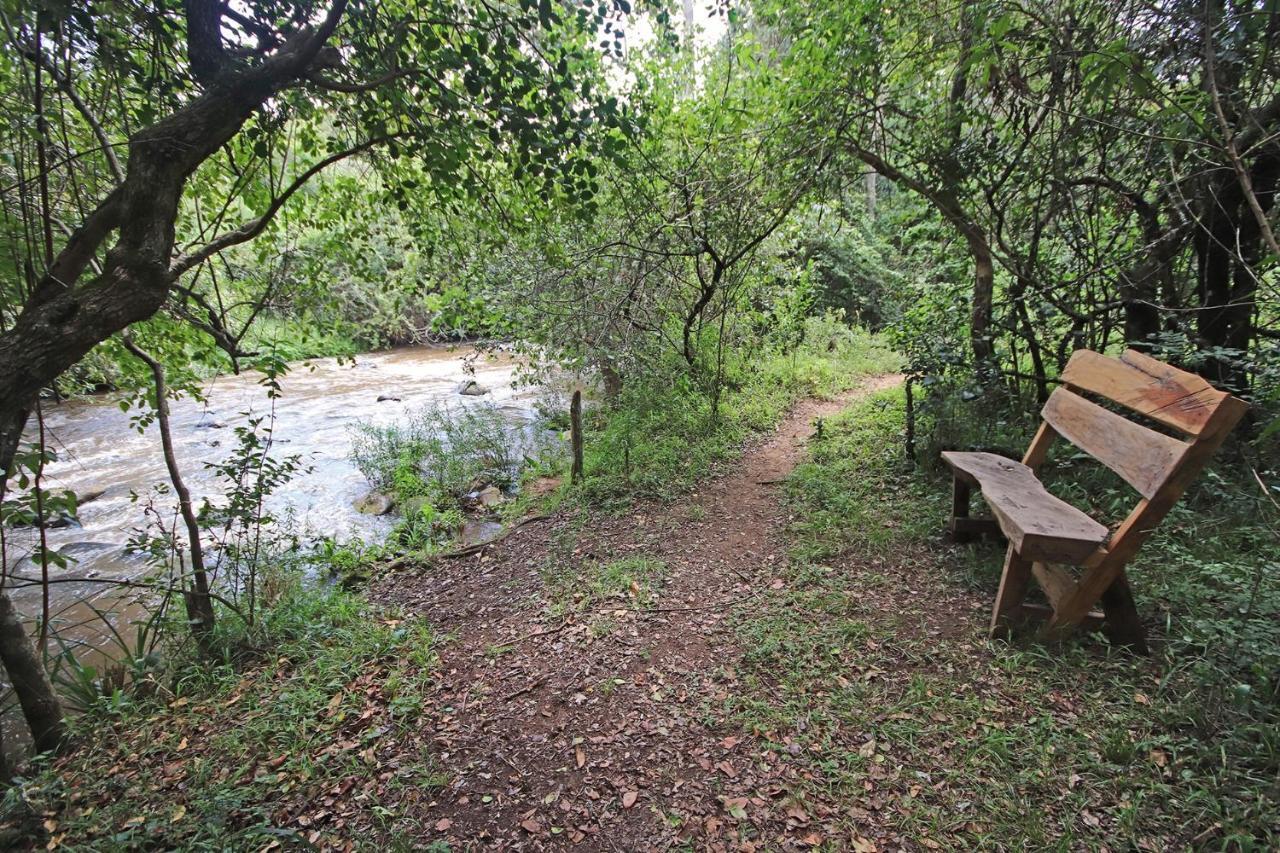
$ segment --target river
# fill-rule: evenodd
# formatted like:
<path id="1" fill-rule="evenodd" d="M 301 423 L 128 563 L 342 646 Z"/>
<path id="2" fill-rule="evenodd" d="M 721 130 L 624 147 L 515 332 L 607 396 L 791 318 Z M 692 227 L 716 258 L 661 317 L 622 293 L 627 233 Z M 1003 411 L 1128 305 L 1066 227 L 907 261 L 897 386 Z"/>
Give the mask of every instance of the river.
<path id="1" fill-rule="evenodd" d="M 348 458 L 352 427 L 359 422 L 385 424 L 404 419 L 414 409 L 437 402 L 454 406 L 495 405 L 510 419 L 513 429 L 527 429 L 535 418 L 536 387 L 516 387 L 517 360 L 501 355 L 483 355 L 468 347 L 412 347 L 358 356 L 354 362 L 322 359 L 296 364 L 281 381 L 282 393 L 274 402 L 274 456 L 299 455 L 305 468 L 271 498 L 268 506 L 275 514 L 290 513 L 302 538 L 381 540 L 394 522 L 393 516 L 362 515 L 352 505 L 370 486 Z M 43 406 L 46 437 L 58 460 L 45 468 L 46 489 L 74 491 L 81 499 L 77 524 L 46 531 L 50 546 L 74 560 L 64 569 L 51 568 L 51 623 L 62 640 L 90 655 L 111 644 L 109 630 L 93 609 L 116 612 L 115 623 L 125 621 L 140 606 L 115 586 L 94 581 L 136 579 L 149 569 L 144 559 L 124 547 L 143 520 L 141 503 L 132 499 L 168 482 L 155 423 L 140 433 L 111 394 Z M 171 403 L 171 420 L 177 457 L 194 500 L 220 499 L 223 486 L 206 465 L 225 460 L 237 442 L 233 430 L 251 417 L 271 416 L 273 405 L 255 373 L 219 376 L 204 384 L 204 402 L 184 397 Z M 40 569 L 21 557 L 36 543 L 34 530 L 7 530 L 7 563 L 28 578 Z M 19 611 L 33 621 L 42 610 L 39 586 L 18 586 L 12 592 Z M 482 396 L 461 396 L 458 386 L 470 378 L 489 391 Z"/>

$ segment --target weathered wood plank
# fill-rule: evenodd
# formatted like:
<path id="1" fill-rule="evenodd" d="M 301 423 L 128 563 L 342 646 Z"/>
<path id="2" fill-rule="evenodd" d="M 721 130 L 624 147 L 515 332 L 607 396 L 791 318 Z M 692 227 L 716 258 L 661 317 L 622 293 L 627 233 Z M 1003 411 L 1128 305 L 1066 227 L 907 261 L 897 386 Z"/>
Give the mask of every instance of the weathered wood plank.
<path id="1" fill-rule="evenodd" d="M 1033 564 L 1032 572 L 1049 601 L 1051 607 L 1056 609 L 1060 603 L 1068 598 L 1075 589 L 1076 585 L 1075 579 L 1070 572 L 1059 565 L 1038 561 Z"/>
<path id="2" fill-rule="evenodd" d="M 1189 448 L 1188 444 L 1137 424 L 1070 391 L 1060 388 L 1052 393 L 1042 412 L 1043 417 L 1057 433 L 1113 471 L 1136 489 L 1143 497 L 1150 498 L 1156 494 L 1176 469 Z"/>
<path id="3" fill-rule="evenodd" d="M 1201 377 L 1178 369 L 1137 351 L 1128 350 L 1118 359 L 1087 350 L 1079 350 L 1073 354 L 1061 377 L 1069 387 L 1084 390 L 1109 399 L 1155 421 L 1190 435 L 1199 435 L 1217 408 L 1229 395 L 1214 388 Z"/>
<path id="4" fill-rule="evenodd" d="M 943 452 L 942 456 L 958 477 L 979 486 L 1001 529 L 1017 552 L 1025 559 L 1077 564 L 1094 552 L 1108 537 L 1109 529 L 1079 510 L 1049 493 L 1028 467 L 1016 461 L 988 453 Z"/>
<path id="5" fill-rule="evenodd" d="M 1199 439 L 1192 444 L 1190 451 L 1159 493 L 1151 498 L 1140 501 L 1108 543 L 1108 554 L 1101 560 L 1085 569 L 1075 591 L 1056 611 L 1050 627 L 1054 630 L 1066 630 L 1079 623 L 1136 554 L 1147 537 L 1159 524 L 1194 480 L 1247 410 L 1247 405 L 1236 398 L 1231 397 L 1216 410 Z"/>

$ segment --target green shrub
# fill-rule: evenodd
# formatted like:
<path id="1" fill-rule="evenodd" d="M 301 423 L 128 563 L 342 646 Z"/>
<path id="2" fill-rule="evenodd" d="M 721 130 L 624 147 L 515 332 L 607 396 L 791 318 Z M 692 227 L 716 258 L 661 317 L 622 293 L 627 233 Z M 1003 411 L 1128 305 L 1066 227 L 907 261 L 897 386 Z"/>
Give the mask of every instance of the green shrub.
<path id="1" fill-rule="evenodd" d="M 351 459 L 375 488 L 390 493 L 400 502 L 422 496 L 438 509 L 454 506 L 463 494 L 486 485 L 509 488 L 518 476 L 519 460 L 515 453 L 514 438 L 500 411 L 491 404 L 454 408 L 441 404 L 433 404 L 418 410 L 405 423 L 382 426 L 361 423 L 353 429 Z"/>

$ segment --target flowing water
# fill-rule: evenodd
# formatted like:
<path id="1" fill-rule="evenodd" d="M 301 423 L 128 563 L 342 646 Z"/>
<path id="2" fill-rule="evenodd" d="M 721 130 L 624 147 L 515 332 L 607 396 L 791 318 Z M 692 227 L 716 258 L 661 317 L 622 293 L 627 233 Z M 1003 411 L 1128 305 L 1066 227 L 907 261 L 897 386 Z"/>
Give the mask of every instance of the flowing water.
<path id="1" fill-rule="evenodd" d="M 299 455 L 305 469 L 268 499 L 273 515 L 288 512 L 302 538 L 381 540 L 394 524 L 394 517 L 362 515 L 352 505 L 370 486 L 347 457 L 354 423 L 388 424 L 404 419 L 412 410 L 433 403 L 461 406 L 497 405 L 516 431 L 531 429 L 537 388 L 516 387 L 517 361 L 506 357 L 481 355 L 469 348 L 415 347 L 359 356 L 354 363 L 325 359 L 298 364 L 281 380 L 282 395 L 272 402 L 256 374 L 228 375 L 206 382 L 204 402 L 184 398 L 171 403 L 171 421 L 177 457 L 194 500 L 221 499 L 224 484 L 205 466 L 225 460 L 237 443 L 232 429 L 253 417 L 274 415 L 273 456 Z M 168 482 L 155 424 L 139 434 L 112 396 L 44 405 L 46 439 L 59 458 L 45 469 L 45 487 L 55 491 L 69 489 L 79 496 L 78 524 L 47 530 L 49 545 L 72 560 L 64 570 L 50 566 L 52 623 L 59 637 L 87 660 L 110 655 L 110 630 L 94 610 L 111 611 L 118 627 L 144 611 L 146 604 L 102 579 L 134 580 L 149 570 L 145 560 L 124 546 L 143 522 L 142 504 L 132 498 Z M 21 556 L 35 544 L 34 530 L 7 531 L 7 561 L 21 578 L 39 577 L 40 568 Z M 11 587 L 17 608 L 32 621 L 42 610 L 41 587 L 16 580 Z M 481 397 L 460 395 L 459 386 L 471 378 L 489 391 Z M 482 523 L 473 529 L 489 531 Z"/>

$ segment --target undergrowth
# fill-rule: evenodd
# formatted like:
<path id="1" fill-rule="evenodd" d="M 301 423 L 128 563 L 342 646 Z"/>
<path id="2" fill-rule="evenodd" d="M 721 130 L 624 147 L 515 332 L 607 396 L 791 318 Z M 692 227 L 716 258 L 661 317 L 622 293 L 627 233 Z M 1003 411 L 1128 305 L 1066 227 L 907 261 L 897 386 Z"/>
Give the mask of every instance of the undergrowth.
<path id="1" fill-rule="evenodd" d="M 759 353 L 730 365 L 721 405 L 713 412 L 710 397 L 687 378 L 678 374 L 670 381 L 628 385 L 612 408 L 596 408 L 585 422 L 585 481 L 580 495 L 585 505 L 623 510 L 637 499 L 650 498 L 668 500 L 683 494 L 720 464 L 737 456 L 747 438 L 773 428 L 796 400 L 809 396 L 830 397 L 854 386 L 866 376 L 897 371 L 902 361 L 875 336 L 828 318 L 810 319 L 804 342 L 790 353 Z"/>
<path id="2" fill-rule="evenodd" d="M 940 537 L 949 507 L 949 480 L 935 464 L 911 465 L 902 454 L 903 395 L 900 390 L 878 394 L 828 423 L 790 482 L 792 561 L 786 585 L 736 618 L 746 656 L 742 688 L 728 703 L 742 724 L 802 758 L 812 775 L 812 793 L 854 804 L 843 818 L 851 834 L 884 827 L 927 847 L 964 850 L 1018 842 L 1034 849 L 1273 849 L 1280 839 L 1280 708 L 1276 677 L 1280 662 L 1280 587 L 1277 583 L 1272 522 L 1250 477 L 1226 461 L 1207 473 L 1132 563 L 1129 572 L 1144 620 L 1155 632 L 1153 657 L 1138 658 L 1094 638 L 1080 638 L 1053 649 L 1024 638 L 1010 645 L 985 640 L 988 609 L 998 581 L 1003 550 L 996 546 L 947 546 Z M 1066 451 L 1053 462 L 1052 488 L 1107 518 L 1138 499 Z"/>
<path id="3" fill-rule="evenodd" d="M 434 638 L 424 623 L 387 618 L 356 597 L 337 591 L 310 591 L 274 608 L 263 629 L 270 632 L 270 653 L 244 668 L 191 666 L 153 696 L 120 706 L 92 708 L 75 721 L 80 736 L 74 753 L 48 764 L 37 763 L 5 793 L 1 841 L 7 846 L 53 846 L 69 850 L 196 849 L 262 849 L 280 843 L 303 847 L 330 844 L 332 832 L 347 838 L 366 830 L 385 840 L 416 829 L 415 805 L 446 781 L 435 768 L 418 719 L 435 664 Z M 383 793 L 406 788 L 394 809 L 379 807 Z"/>

